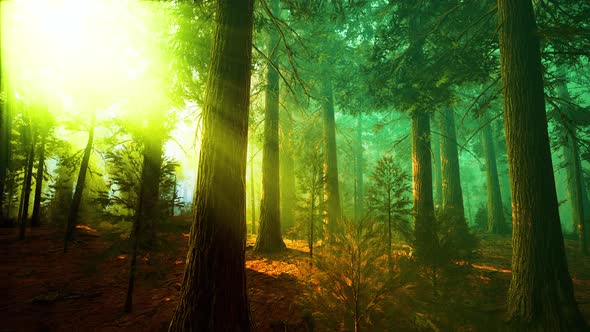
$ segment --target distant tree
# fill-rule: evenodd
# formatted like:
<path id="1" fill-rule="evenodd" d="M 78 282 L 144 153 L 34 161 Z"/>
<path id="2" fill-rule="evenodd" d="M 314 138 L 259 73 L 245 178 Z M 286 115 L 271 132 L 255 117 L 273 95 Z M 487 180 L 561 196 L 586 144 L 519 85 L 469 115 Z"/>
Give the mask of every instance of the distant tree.
<path id="1" fill-rule="evenodd" d="M 203 113 L 203 130 L 195 200 L 195 212 L 190 237 L 186 268 L 178 304 L 170 325 L 169 331 L 250 331 L 251 327 L 247 296 L 245 269 L 245 178 L 247 155 L 248 114 L 250 90 L 253 14 L 253 0 L 218 0 L 212 50 Z"/>
<path id="2" fill-rule="evenodd" d="M 85 186 L 85 184 L 90 158 L 92 152 L 94 141 L 96 115 L 94 112 L 91 116 L 91 120 L 88 129 L 88 137 L 85 149 L 84 149 L 73 196 L 69 209 L 64 240 L 64 252 L 67 252 L 69 242 L 72 238 L 79 216 L 79 211 Z"/>
<path id="3" fill-rule="evenodd" d="M 258 252 L 276 252 L 286 248 L 281 232 L 280 202 L 279 149 L 279 79 L 278 66 L 280 39 L 277 31 L 273 28 L 269 33 L 268 46 L 269 60 L 267 64 L 267 84 L 265 96 L 264 143 L 262 169 L 262 182 L 263 188 L 260 209 L 260 226 L 254 250 Z M 279 0 L 271 0 L 269 15 L 273 16 L 272 20 L 279 12 Z"/>
<path id="4" fill-rule="evenodd" d="M 392 231 L 394 230 L 410 243 L 411 241 L 411 229 L 407 217 L 411 215 L 411 207 L 410 192 L 411 188 L 409 175 L 401 169 L 398 163 L 396 163 L 392 156 L 386 155 L 377 163 L 371 176 L 371 184 L 368 191 L 367 202 L 369 210 L 379 218 L 378 220 L 385 220 L 387 229 L 388 254 L 388 265 L 391 271 L 393 266 L 392 251 Z"/>

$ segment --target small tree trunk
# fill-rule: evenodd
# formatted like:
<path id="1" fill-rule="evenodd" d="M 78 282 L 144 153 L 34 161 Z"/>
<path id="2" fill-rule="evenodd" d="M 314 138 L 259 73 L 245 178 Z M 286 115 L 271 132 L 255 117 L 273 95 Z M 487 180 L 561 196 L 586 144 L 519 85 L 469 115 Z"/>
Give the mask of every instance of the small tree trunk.
<path id="1" fill-rule="evenodd" d="M 34 158 L 36 141 L 36 131 L 32 135 L 32 140 L 27 158 L 27 163 L 25 175 L 25 178 L 23 182 L 23 191 L 21 209 L 22 209 L 19 215 L 19 240 L 23 240 L 25 237 L 26 222 L 28 218 L 28 214 L 30 197 L 32 178 Z"/>
<path id="2" fill-rule="evenodd" d="M 85 181 L 94 140 L 95 122 L 95 114 L 93 113 L 89 130 L 87 144 L 85 148 L 82 161 L 80 167 L 73 197 L 69 210 L 66 227 L 66 230 L 64 240 L 64 252 L 67 252 L 68 247 L 68 243 L 71 239 L 76 225 L 80 206 L 85 185 Z"/>
<path id="3" fill-rule="evenodd" d="M 504 97 L 504 116 L 512 194 L 513 216 L 513 233 L 512 276 L 508 294 L 507 309 L 508 319 L 512 321 L 520 331 L 587 331 L 587 327 L 575 301 L 572 282 L 568 269 L 560 222 L 547 125 L 541 60 L 534 13 L 531 1 L 498 0 L 501 69 Z"/>
<path id="4" fill-rule="evenodd" d="M 141 234 L 141 222 L 143 218 L 144 204 L 147 204 L 147 198 L 145 194 L 145 186 L 143 181 L 140 185 L 140 192 L 138 197 L 137 208 L 130 237 L 131 250 L 129 255 L 130 261 L 128 280 L 128 285 L 124 307 L 124 312 L 129 313 L 133 310 L 133 293 L 138 253 Z M 148 164 L 151 162 L 146 158 L 147 152 L 146 154 L 147 147 L 144 147 L 144 157 L 142 169 L 142 178 L 147 177 L 147 173 L 150 166 Z"/>
<path id="5" fill-rule="evenodd" d="M 489 124 L 484 127 L 481 135 L 485 157 L 486 178 L 487 184 L 487 206 L 488 232 L 494 234 L 500 234 L 505 232 L 506 228 L 501 194 L 497 168 L 496 157 L 490 125 Z"/>
<path id="6" fill-rule="evenodd" d="M 142 205 L 142 210 L 141 214 L 143 219 L 142 231 L 141 238 L 142 240 L 140 244 L 143 249 L 153 249 L 156 244 L 156 225 L 161 216 L 160 193 L 159 195 L 162 161 L 162 136 L 157 134 L 155 135 L 144 137 L 144 150 L 143 155 L 145 172 L 142 172 L 142 179 L 141 183 L 145 201 Z M 152 128 L 151 132 L 158 133 L 162 131 L 162 127 L 153 123 L 149 126 Z"/>
<path id="7" fill-rule="evenodd" d="M 265 115 L 262 181 L 263 185 L 261 202 L 260 223 L 260 227 L 254 249 L 257 252 L 277 252 L 287 248 L 282 238 L 280 220 L 280 181 L 279 170 L 280 166 L 279 157 L 279 76 L 275 67 L 278 66 L 278 47 L 279 43 L 278 32 L 272 30 L 270 34 L 268 49 L 271 53 L 267 71 L 267 80 L 268 84 L 266 92 L 266 106 Z M 271 5 L 271 11 L 275 16 L 278 15 L 279 5 L 279 0 L 272 0 Z"/>
<path id="8" fill-rule="evenodd" d="M 256 234 L 256 207 L 255 205 L 256 201 L 255 190 L 254 169 L 254 163 L 253 158 L 250 164 L 250 171 L 251 193 L 251 210 L 252 234 Z"/>
<path id="9" fill-rule="evenodd" d="M 40 208 L 42 197 L 42 191 L 44 171 L 45 155 L 45 149 L 46 139 L 47 133 L 43 133 L 41 140 L 41 144 L 39 148 L 40 149 L 39 162 L 37 169 L 36 181 L 35 188 L 35 195 L 31 223 L 32 227 L 40 227 Z"/>

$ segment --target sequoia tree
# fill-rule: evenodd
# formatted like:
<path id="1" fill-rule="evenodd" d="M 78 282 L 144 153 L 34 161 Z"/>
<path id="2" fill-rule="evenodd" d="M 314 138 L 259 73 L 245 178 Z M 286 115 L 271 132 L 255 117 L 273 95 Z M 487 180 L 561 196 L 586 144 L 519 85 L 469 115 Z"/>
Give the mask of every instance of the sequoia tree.
<path id="1" fill-rule="evenodd" d="M 518 330 L 553 331 L 579 331 L 588 330 L 574 298 L 572 281 L 568 269 L 558 210 L 558 204 L 548 135 L 539 40 L 536 30 L 535 14 L 530 0 L 498 0 L 500 48 L 504 101 L 504 114 L 513 211 L 513 234 L 512 275 L 507 302 L 507 314 Z"/>
<path id="2" fill-rule="evenodd" d="M 185 271 L 179 301 L 170 325 L 169 331 L 251 331 L 247 296 L 245 268 L 246 213 L 245 208 L 245 178 L 247 155 L 248 115 L 250 94 L 253 11 L 253 0 L 218 0 L 216 4 L 216 17 L 204 105 L 200 155 L 195 200 L 195 210 Z"/>
<path id="3" fill-rule="evenodd" d="M 279 40 L 278 31 L 271 29 L 268 44 L 269 59 L 267 71 L 267 85 L 265 98 L 264 141 L 262 171 L 262 182 L 263 186 L 260 211 L 260 226 L 254 250 L 258 252 L 275 252 L 286 248 L 281 235 L 280 213 L 279 162 L 279 74 L 277 70 L 278 62 Z M 279 0 L 271 0 L 269 15 L 277 16 L 279 9 Z"/>
<path id="4" fill-rule="evenodd" d="M 481 134 L 482 143 L 485 156 L 485 163 L 487 195 L 487 230 L 489 233 L 498 234 L 505 232 L 506 227 L 499 181 L 495 148 L 491 128 L 491 123 L 483 127 Z"/>

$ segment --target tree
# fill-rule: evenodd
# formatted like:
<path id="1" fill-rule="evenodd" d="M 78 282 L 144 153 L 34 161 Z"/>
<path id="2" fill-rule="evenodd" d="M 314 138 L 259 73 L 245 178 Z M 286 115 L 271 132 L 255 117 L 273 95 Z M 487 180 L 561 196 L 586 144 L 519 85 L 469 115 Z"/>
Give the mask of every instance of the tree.
<path id="1" fill-rule="evenodd" d="M 251 331 L 245 276 L 245 179 L 247 148 L 248 118 L 252 41 L 253 1 L 217 0 L 216 19 L 203 115 L 203 128 L 196 190 L 195 211 L 185 272 L 179 302 L 171 322 L 170 331 Z"/>
<path id="2" fill-rule="evenodd" d="M 408 193 L 410 192 L 409 175 L 404 172 L 391 156 L 386 155 L 377 163 L 371 176 L 372 184 L 368 193 L 368 202 L 369 208 L 381 218 L 385 218 L 387 223 L 388 254 L 388 265 L 391 271 L 393 266 L 392 251 L 392 227 L 405 239 L 410 239 L 411 230 L 405 217 L 411 213 L 410 207 L 411 203 Z M 397 222 L 393 226 L 393 220 Z"/>
<path id="3" fill-rule="evenodd" d="M 485 159 L 487 199 L 487 232 L 494 234 L 500 234 L 505 233 L 506 229 L 502 199 L 498 175 L 496 155 L 492 133 L 491 124 L 486 124 L 481 133 L 482 144 L 484 149 Z M 486 121 L 487 117 L 484 117 L 484 121 Z"/>
<path id="4" fill-rule="evenodd" d="M 260 226 L 254 250 L 258 252 L 276 252 L 286 248 L 281 235 L 280 212 L 279 139 L 279 78 L 278 67 L 279 37 L 277 31 L 271 30 L 268 45 L 268 52 L 270 53 L 267 70 L 267 80 L 264 127 L 264 140 L 262 172 L 262 182 L 263 186 L 260 211 Z M 277 16 L 279 9 L 279 0 L 272 0 L 269 15 Z"/>
<path id="5" fill-rule="evenodd" d="M 94 112 L 91 116 L 91 121 L 88 130 L 88 137 L 86 146 L 84 150 L 82 159 L 72 200 L 70 204 L 69 209 L 64 240 L 64 252 L 67 252 L 68 247 L 68 243 L 71 239 L 77 222 L 80 207 L 85 186 L 85 182 L 94 141 L 96 115 Z"/>
<path id="6" fill-rule="evenodd" d="M 507 316 L 521 330 L 582 331 L 587 329 L 583 318 L 577 307 L 573 292 L 573 285 L 568 270 L 560 223 L 547 126 L 541 60 L 534 13 L 531 1 L 498 0 L 501 71 L 503 84 L 506 137 L 512 193 L 513 217 L 513 237 L 512 274 L 507 303 Z"/>
<path id="7" fill-rule="evenodd" d="M 25 134 L 26 140 L 30 140 L 28 149 L 29 149 L 26 160 L 25 176 L 21 193 L 21 198 L 19 210 L 19 239 L 22 240 L 25 238 L 25 234 L 26 222 L 28 218 L 29 205 L 33 168 L 37 133 L 36 128 L 32 122 L 30 115 L 27 118 L 29 122 L 26 129 L 29 133 Z"/>
<path id="8" fill-rule="evenodd" d="M 460 177 L 459 161 L 457 147 L 457 142 L 454 115 L 454 111 L 446 106 L 442 111 L 439 117 L 440 122 L 439 125 L 441 137 L 440 138 L 440 163 L 442 178 L 442 209 L 443 213 L 451 215 L 457 218 L 457 222 L 465 224 L 465 217 Z"/>

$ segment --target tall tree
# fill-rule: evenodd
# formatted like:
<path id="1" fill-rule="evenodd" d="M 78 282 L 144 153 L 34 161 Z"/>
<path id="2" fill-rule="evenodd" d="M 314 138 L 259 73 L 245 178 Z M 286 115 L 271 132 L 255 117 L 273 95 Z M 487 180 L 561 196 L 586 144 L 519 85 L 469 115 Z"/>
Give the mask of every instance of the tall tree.
<path id="1" fill-rule="evenodd" d="M 296 204 L 296 188 L 294 162 L 293 139 L 293 118 L 292 118 L 289 110 L 283 110 L 281 113 L 280 125 L 282 136 L 281 134 L 280 153 L 280 175 L 281 221 L 282 229 L 287 229 L 293 227 L 295 224 L 295 217 L 294 213 Z"/>
<path id="2" fill-rule="evenodd" d="M 579 331 L 588 330 L 574 298 L 572 281 L 568 269 L 561 229 L 548 133 L 539 42 L 536 30 L 535 16 L 531 0 L 498 0 L 501 70 L 504 98 L 504 118 L 512 193 L 513 217 L 513 234 L 512 275 L 507 302 L 507 316 L 520 330 L 557 331 Z"/>
<path id="3" fill-rule="evenodd" d="M 39 156 L 37 169 L 37 173 L 35 179 L 35 193 L 31 223 L 31 226 L 36 227 L 40 226 L 40 208 L 42 197 L 43 180 L 45 167 L 44 168 L 45 160 L 45 155 L 46 143 L 48 132 L 48 128 L 42 128 L 41 141 L 39 147 Z"/>
<path id="4" fill-rule="evenodd" d="M 498 234 L 504 233 L 506 229 L 503 207 L 498 174 L 496 155 L 492 133 L 491 124 L 487 124 L 482 130 L 481 135 L 485 158 L 486 183 L 487 193 L 487 229 L 489 233 Z M 483 121 L 487 122 L 485 116 Z"/>
<path id="5" fill-rule="evenodd" d="M 465 217 L 462 191 L 461 187 L 459 163 L 454 115 L 454 111 L 448 107 L 444 107 L 439 117 L 440 135 L 440 160 L 442 188 L 442 211 L 447 214 L 457 219 L 459 223 L 465 223 Z"/>
<path id="6" fill-rule="evenodd" d="M 287 248 L 282 239 L 280 219 L 280 180 L 279 171 L 280 167 L 279 158 L 279 75 L 278 71 L 279 47 L 279 40 L 278 31 L 271 29 L 268 42 L 269 59 L 267 69 L 267 83 L 265 105 L 264 134 L 264 141 L 262 171 L 262 182 L 263 186 L 260 211 L 260 226 L 254 250 L 258 252 L 275 252 Z M 279 10 L 279 0 L 271 0 L 269 16 L 277 17 Z"/>
<path id="7" fill-rule="evenodd" d="M 364 188 L 363 173 L 364 169 L 363 142 L 362 138 L 363 128 L 363 115 L 358 113 L 356 121 L 356 133 L 354 143 L 354 166 L 355 170 L 354 183 L 355 183 L 354 190 L 354 209 L 355 221 L 358 222 L 363 218 L 364 212 Z"/>
<path id="8" fill-rule="evenodd" d="M 26 222 L 28 218 L 29 205 L 31 188 L 34 159 L 35 154 L 36 138 L 37 134 L 36 129 L 31 128 L 34 127 L 29 116 L 29 123 L 27 127 L 29 132 L 29 136 L 31 141 L 29 146 L 29 150 L 27 154 L 26 162 L 26 166 L 22 190 L 21 200 L 20 204 L 19 213 L 19 239 L 22 240 L 25 238 L 25 234 Z"/>
<path id="9" fill-rule="evenodd" d="M 336 231 L 338 223 L 341 217 L 340 195 L 339 190 L 337 150 L 336 141 L 336 128 L 332 84 L 331 79 L 329 75 L 330 71 L 326 70 L 324 75 L 328 75 L 323 78 L 321 84 L 321 105 L 323 112 L 323 121 L 325 148 L 325 164 L 324 168 L 325 176 L 325 185 L 324 196 L 326 209 L 328 238 Z"/>
<path id="10" fill-rule="evenodd" d="M 93 147 L 94 142 L 95 126 L 96 115 L 94 112 L 91 116 L 91 122 L 88 131 L 88 137 L 86 147 L 85 147 L 78 175 L 73 197 L 69 209 L 64 240 L 64 252 L 67 252 L 69 242 L 72 238 L 74 230 L 78 220 L 80 207 L 85 186 L 85 182 Z"/>
<path id="11" fill-rule="evenodd" d="M 248 114 L 250 93 L 253 11 L 253 0 L 217 0 L 216 5 L 216 19 L 203 113 L 203 127 L 195 203 L 195 211 L 185 272 L 178 305 L 171 322 L 169 331 L 250 331 L 251 327 L 247 296 L 245 269 L 245 243 L 246 235 L 245 212 L 245 178 L 247 155 Z"/>

